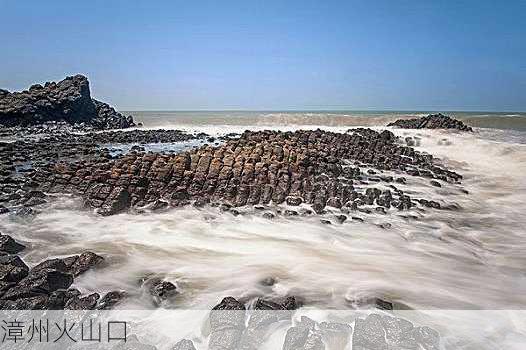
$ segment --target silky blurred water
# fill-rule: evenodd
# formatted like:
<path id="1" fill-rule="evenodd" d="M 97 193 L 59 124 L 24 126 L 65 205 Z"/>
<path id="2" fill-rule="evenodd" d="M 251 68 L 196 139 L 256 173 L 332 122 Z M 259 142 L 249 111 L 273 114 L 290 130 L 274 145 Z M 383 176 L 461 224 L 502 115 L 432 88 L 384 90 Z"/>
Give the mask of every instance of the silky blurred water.
<path id="1" fill-rule="evenodd" d="M 50 257 L 65 256 L 91 250 L 106 257 L 106 265 L 76 278 L 74 286 L 85 293 L 124 290 L 130 295 L 118 308 L 131 310 L 148 309 L 207 310 L 230 295 L 245 301 L 261 296 L 267 297 L 293 295 L 302 299 L 307 309 L 347 310 L 375 297 L 386 299 L 403 309 L 462 310 L 521 309 L 526 306 L 526 183 L 526 132 L 477 128 L 474 133 L 433 130 L 391 130 L 400 136 L 417 138 L 417 150 L 431 153 L 452 169 L 464 176 L 462 184 L 447 184 L 439 188 L 430 185 L 428 180 L 407 176 L 407 184 L 398 186 L 412 197 L 434 199 L 443 205 L 457 204 L 462 210 L 411 210 L 412 219 L 393 209 L 387 215 L 358 213 L 364 223 L 351 220 L 339 225 L 329 213 L 326 218 L 333 221 L 332 225 L 321 224 L 319 217 L 278 217 L 270 221 L 246 207 L 239 216 L 221 212 L 216 208 L 178 208 L 159 213 L 126 213 L 102 218 L 82 207 L 81 199 L 60 194 L 32 220 L 19 220 L 7 215 L 0 216 L 0 230 L 29 246 L 21 255 L 30 266 Z M 271 128 L 285 130 L 319 127 L 334 131 L 347 131 L 349 125 L 295 124 L 288 123 L 241 125 L 235 122 L 214 124 L 208 121 L 200 123 L 171 123 L 169 127 L 200 131 L 216 136 L 231 132 Z M 158 306 L 141 286 L 141 280 L 154 274 L 176 284 L 180 292 L 176 297 Z M 448 314 L 441 319 L 444 324 L 463 324 L 465 318 L 477 319 L 472 315 L 458 317 Z M 144 331 L 162 327 L 152 315 Z M 508 337 L 505 326 L 495 330 L 497 339 Z M 260 282 L 271 277 L 277 282 L 271 287 Z M 156 152 L 180 146 L 157 145 Z M 166 339 L 160 337 L 156 342 L 162 349 Z M 381 227 L 385 222 L 393 225 L 387 229 Z M 371 127 L 383 130 L 383 124 Z M 478 336 L 470 327 L 471 337 Z"/>
<path id="2" fill-rule="evenodd" d="M 181 294 L 167 307 L 188 308 L 209 308 L 226 295 L 248 298 L 262 295 L 295 295 L 303 297 L 307 304 L 322 308 L 348 308 L 354 301 L 374 297 L 382 297 L 410 308 L 472 308 L 493 309 L 520 308 L 526 304 L 526 279 L 524 275 L 526 263 L 525 208 L 526 182 L 522 179 L 526 169 L 526 145 L 488 139 L 483 133 L 465 134 L 441 131 L 394 131 L 401 136 L 415 136 L 420 138 L 418 149 L 440 157 L 444 163 L 465 176 L 462 186 L 449 184 L 441 188 L 432 187 L 425 179 L 408 177 L 408 184 L 399 187 L 416 198 L 433 198 L 444 205 L 455 203 L 462 207 L 460 211 L 426 209 L 413 212 L 414 219 L 405 218 L 393 210 L 387 215 L 362 214 L 364 223 L 349 220 L 343 224 L 322 225 L 318 217 L 265 219 L 249 212 L 239 216 L 221 213 L 215 208 L 198 209 L 191 207 L 172 209 L 164 213 L 122 214 L 103 218 L 83 209 L 78 197 L 65 197 L 51 202 L 50 207 L 30 221 L 15 220 L 5 215 L 0 218 L 1 231 L 12 235 L 30 246 L 23 257 L 31 264 L 51 256 L 60 256 L 91 250 L 107 257 L 108 266 L 77 279 L 76 286 L 86 292 L 124 289 L 131 293 L 127 307 L 136 308 L 152 307 L 150 299 L 139 286 L 141 278 L 156 273 L 177 284 Z M 259 282 L 270 276 L 278 281 L 273 287 L 264 287 Z M 379 225 L 386 222 L 393 226 L 384 230 Z M 460 186 L 470 193 L 465 195 Z"/>

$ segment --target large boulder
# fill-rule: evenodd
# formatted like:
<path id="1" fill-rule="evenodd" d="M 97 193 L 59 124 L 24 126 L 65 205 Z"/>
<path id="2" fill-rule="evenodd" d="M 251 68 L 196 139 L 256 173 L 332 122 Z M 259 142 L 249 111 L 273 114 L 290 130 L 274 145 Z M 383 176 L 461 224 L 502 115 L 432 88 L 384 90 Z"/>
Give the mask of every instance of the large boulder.
<path id="1" fill-rule="evenodd" d="M 79 255 L 70 256 L 66 258 L 56 258 L 48 259 L 40 263 L 31 269 L 32 273 L 45 269 L 52 269 L 73 275 L 75 278 L 87 271 L 91 268 L 96 266 L 103 262 L 104 258 L 92 252 L 87 251 Z"/>
<path id="2" fill-rule="evenodd" d="M 25 246 L 15 241 L 12 237 L 8 235 L 4 235 L 0 233 L 0 251 L 5 252 L 11 254 L 16 254 L 20 252 L 25 249 Z"/>
<path id="3" fill-rule="evenodd" d="M 26 277 L 19 281 L 16 287 L 10 289 L 4 294 L 3 299 L 10 300 L 15 300 L 23 298 L 28 298 L 44 294 L 49 294 L 60 289 L 67 289 L 73 282 L 73 276 L 69 274 L 53 269 L 42 269 L 31 273 Z"/>
<path id="4" fill-rule="evenodd" d="M 74 75 L 66 78 L 59 82 L 48 82 L 43 86 L 39 84 L 35 84 L 25 91 L 12 93 L 6 90 L 0 90 L 0 124 L 8 127 L 40 124 L 51 121 L 62 121 L 71 124 L 84 123 L 98 129 L 128 128 L 135 125 L 132 117 L 125 117 L 106 104 L 91 98 L 88 79 L 82 75 Z"/>

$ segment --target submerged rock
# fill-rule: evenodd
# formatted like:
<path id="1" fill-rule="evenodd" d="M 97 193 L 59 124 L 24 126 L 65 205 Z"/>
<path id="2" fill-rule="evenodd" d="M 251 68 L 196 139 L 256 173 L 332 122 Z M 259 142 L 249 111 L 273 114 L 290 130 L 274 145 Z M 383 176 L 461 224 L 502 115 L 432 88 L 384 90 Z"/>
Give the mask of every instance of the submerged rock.
<path id="1" fill-rule="evenodd" d="M 159 302 L 163 300 L 169 299 L 171 297 L 175 296 L 178 292 L 176 285 L 171 282 L 158 278 L 154 278 L 149 280 L 145 283 L 147 287 L 150 294 Z"/>

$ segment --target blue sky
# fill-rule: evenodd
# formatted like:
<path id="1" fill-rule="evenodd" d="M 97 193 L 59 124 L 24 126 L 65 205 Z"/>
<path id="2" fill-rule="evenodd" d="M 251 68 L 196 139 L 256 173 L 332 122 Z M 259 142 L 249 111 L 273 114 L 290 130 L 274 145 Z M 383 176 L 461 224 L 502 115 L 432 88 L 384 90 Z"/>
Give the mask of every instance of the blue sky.
<path id="1" fill-rule="evenodd" d="M 93 95 L 123 110 L 263 109 L 330 109 L 491 110 L 526 111 L 526 1 L 308 1 L 249 1 L 61 1 L 0 0 L 1 46 L 0 87 L 12 90 L 24 89 L 33 83 L 60 79 L 67 75 L 82 73 L 90 78 Z"/>

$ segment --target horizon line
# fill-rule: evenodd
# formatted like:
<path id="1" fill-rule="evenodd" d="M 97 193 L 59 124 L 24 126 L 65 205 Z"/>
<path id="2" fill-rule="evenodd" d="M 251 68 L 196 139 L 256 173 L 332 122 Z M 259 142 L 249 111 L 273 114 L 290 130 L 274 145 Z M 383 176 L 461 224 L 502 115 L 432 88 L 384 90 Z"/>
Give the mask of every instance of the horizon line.
<path id="1" fill-rule="evenodd" d="M 481 110 L 447 109 L 370 109 L 133 109 L 119 108 L 120 111 L 125 112 L 378 112 L 376 113 L 385 112 L 418 113 L 517 113 L 521 114 L 526 113 L 526 110 L 522 111 L 514 110 Z"/>

